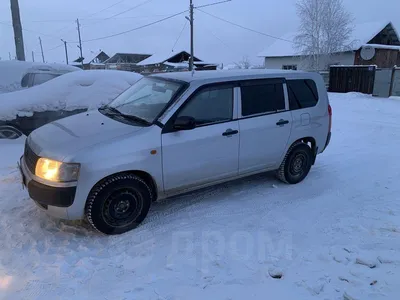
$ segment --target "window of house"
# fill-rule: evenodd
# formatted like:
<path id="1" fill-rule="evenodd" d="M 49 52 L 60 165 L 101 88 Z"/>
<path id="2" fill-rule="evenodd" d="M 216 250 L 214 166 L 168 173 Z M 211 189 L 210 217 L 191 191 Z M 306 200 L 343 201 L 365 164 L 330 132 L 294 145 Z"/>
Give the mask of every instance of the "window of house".
<path id="1" fill-rule="evenodd" d="M 289 100 L 290 109 L 292 110 L 306 108 L 315 106 L 318 102 L 318 93 L 316 85 L 313 80 L 308 79 L 306 80 L 290 80 L 286 81 L 288 90 Z"/>
<path id="2" fill-rule="evenodd" d="M 233 88 L 208 88 L 197 93 L 183 108 L 179 113 L 178 116 L 189 116 L 195 118 L 197 126 L 227 121 L 231 120 L 233 116 Z"/>
<path id="3" fill-rule="evenodd" d="M 297 70 L 297 65 L 283 65 L 282 68 L 284 70 Z"/>
<path id="4" fill-rule="evenodd" d="M 261 84 L 252 84 L 246 85 L 241 87 L 242 115 L 243 116 L 258 115 L 256 114 L 270 113 L 285 109 L 285 101 L 283 87 L 282 83 L 274 82 L 269 82 L 267 81 Z"/>

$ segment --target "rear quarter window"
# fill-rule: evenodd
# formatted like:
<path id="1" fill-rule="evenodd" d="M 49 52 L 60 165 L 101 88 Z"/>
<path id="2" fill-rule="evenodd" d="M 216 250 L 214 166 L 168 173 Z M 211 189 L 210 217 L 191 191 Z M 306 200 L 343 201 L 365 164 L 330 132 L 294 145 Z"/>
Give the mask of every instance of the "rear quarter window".
<path id="1" fill-rule="evenodd" d="M 310 79 L 305 79 L 303 80 L 287 80 L 287 84 L 289 99 L 290 109 L 292 110 L 308 108 L 313 107 L 317 105 L 319 99 L 317 87 L 314 81 Z"/>
<path id="2" fill-rule="evenodd" d="M 242 116 L 248 116 L 266 113 L 273 113 L 285 109 L 285 103 L 284 92 L 282 83 L 278 83 L 274 81 L 263 80 L 262 82 L 252 81 L 242 84 L 241 89 L 242 111 Z"/>

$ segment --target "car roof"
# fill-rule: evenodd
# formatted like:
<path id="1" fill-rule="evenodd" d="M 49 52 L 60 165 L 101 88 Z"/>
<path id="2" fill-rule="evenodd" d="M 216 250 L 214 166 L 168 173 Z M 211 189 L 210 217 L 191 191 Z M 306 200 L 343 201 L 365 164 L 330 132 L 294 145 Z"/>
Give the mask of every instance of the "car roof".
<path id="1" fill-rule="evenodd" d="M 318 73 L 314 73 L 302 71 L 283 70 L 261 69 L 244 69 L 240 70 L 212 70 L 214 71 L 175 72 L 161 73 L 150 75 L 152 77 L 156 77 L 181 81 L 190 82 L 188 83 L 197 81 L 202 82 L 219 82 L 239 80 L 253 79 L 272 78 L 313 78 Z"/>

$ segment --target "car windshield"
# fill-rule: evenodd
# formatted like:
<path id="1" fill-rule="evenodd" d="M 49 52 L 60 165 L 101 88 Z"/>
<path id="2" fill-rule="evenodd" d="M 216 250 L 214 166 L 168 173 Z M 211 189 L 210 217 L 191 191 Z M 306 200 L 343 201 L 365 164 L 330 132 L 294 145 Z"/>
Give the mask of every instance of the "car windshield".
<path id="1" fill-rule="evenodd" d="M 144 77 L 123 93 L 108 105 L 110 108 L 117 110 L 122 114 L 127 116 L 131 116 L 142 119 L 148 122 L 153 122 L 175 95 L 182 86 L 182 84 L 175 82 L 156 78 Z"/>

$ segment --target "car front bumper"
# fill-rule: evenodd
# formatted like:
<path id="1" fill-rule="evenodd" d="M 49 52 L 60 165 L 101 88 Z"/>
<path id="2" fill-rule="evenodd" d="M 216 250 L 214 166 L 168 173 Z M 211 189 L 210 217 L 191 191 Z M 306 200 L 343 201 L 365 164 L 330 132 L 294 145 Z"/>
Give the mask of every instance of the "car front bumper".
<path id="1" fill-rule="evenodd" d="M 77 187 L 70 184 L 65 184 L 65 185 L 57 183 L 55 186 L 51 186 L 39 181 L 30 171 L 25 164 L 24 157 L 22 156 L 19 163 L 19 167 L 22 179 L 22 184 L 28 191 L 30 197 L 41 210 L 54 217 L 62 219 L 69 219 L 67 208 L 73 204 Z"/>

